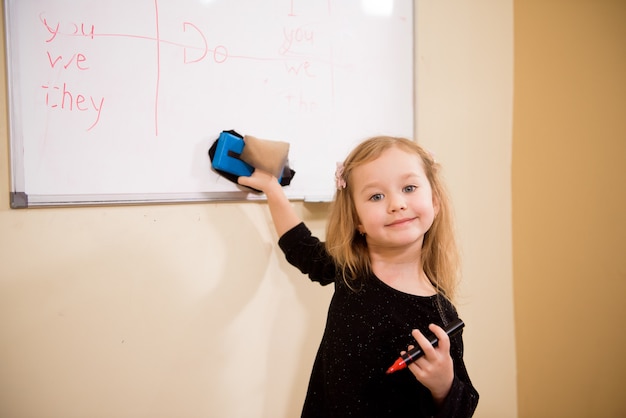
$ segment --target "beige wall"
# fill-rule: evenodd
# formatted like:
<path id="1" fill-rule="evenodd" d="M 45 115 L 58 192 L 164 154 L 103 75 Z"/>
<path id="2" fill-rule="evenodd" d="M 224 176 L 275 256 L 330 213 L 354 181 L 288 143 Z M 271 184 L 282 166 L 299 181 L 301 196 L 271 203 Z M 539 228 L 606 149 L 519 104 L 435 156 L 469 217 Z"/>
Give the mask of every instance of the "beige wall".
<path id="1" fill-rule="evenodd" d="M 481 396 L 476 417 L 508 418 L 517 416 L 515 361 L 515 346 L 513 318 L 511 227 L 511 191 L 510 187 L 513 83 L 513 2 L 500 0 L 466 1 L 418 0 L 417 69 L 417 136 L 442 162 L 454 200 L 459 230 L 463 246 L 464 285 L 459 306 L 461 316 L 468 323 L 465 331 L 466 359 L 471 376 Z"/>
<path id="2" fill-rule="evenodd" d="M 622 0 L 515 0 L 515 83 L 513 161 L 513 236 L 519 399 L 519 416 L 524 418 L 583 417 L 626 417 L 626 402 L 623 391 L 626 374 L 626 335 L 624 331 L 626 284 L 626 174 L 626 2 Z"/>
<path id="3" fill-rule="evenodd" d="M 321 335 L 331 290 L 310 284 L 285 263 L 277 248 L 266 206 L 255 203 L 217 203 L 151 206 L 59 208 L 9 210 L 8 138 L 5 102 L 0 111 L 0 207 L 0 416 L 21 417 L 298 417 L 313 357 Z M 466 322 L 466 361 L 481 396 L 477 417 L 517 417 L 517 397 L 513 316 L 510 177 L 513 87 L 513 4 L 511 0 L 421 0 L 417 2 L 417 136 L 443 162 L 456 207 L 464 253 L 464 284 L 458 310 Z M 323 234 L 326 204 L 310 205 L 298 202 L 293 204 L 316 233 Z"/>

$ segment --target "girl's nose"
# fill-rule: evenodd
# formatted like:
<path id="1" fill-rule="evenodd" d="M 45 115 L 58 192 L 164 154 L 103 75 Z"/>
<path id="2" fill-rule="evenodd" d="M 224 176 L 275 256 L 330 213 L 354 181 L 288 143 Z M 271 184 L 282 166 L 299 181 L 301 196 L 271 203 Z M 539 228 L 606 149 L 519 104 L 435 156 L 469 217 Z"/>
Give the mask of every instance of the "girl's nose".
<path id="1" fill-rule="evenodd" d="M 390 212 L 395 212 L 399 211 L 404 210 L 407 208 L 406 199 L 405 201 L 404 196 L 397 194 L 398 195 L 393 195 L 390 200 L 389 207 Z"/>

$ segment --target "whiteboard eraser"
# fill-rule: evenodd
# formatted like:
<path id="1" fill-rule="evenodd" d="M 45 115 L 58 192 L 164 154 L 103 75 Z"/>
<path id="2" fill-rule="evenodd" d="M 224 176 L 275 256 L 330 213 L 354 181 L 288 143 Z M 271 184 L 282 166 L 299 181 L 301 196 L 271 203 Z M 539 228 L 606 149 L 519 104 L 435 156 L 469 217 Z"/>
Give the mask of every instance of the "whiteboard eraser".
<path id="1" fill-rule="evenodd" d="M 222 131 L 218 139 L 215 153 L 212 158 L 212 165 L 216 170 L 220 170 L 238 176 L 249 176 L 254 172 L 254 168 L 239 158 L 243 150 L 245 144 L 243 138 L 237 136 L 230 131 Z"/>
<path id="2" fill-rule="evenodd" d="M 256 170 L 250 163 L 243 160 L 241 156 L 246 144 L 243 136 L 233 130 L 228 131 L 222 131 L 218 138 L 209 149 L 208 153 L 211 160 L 212 167 L 217 173 L 231 181 L 238 184 L 238 177 L 251 175 Z M 285 162 L 282 172 L 277 179 L 281 186 L 288 186 L 295 174 L 294 170 L 290 168 L 288 162 Z M 265 140 L 264 143 L 268 143 L 272 141 Z"/>

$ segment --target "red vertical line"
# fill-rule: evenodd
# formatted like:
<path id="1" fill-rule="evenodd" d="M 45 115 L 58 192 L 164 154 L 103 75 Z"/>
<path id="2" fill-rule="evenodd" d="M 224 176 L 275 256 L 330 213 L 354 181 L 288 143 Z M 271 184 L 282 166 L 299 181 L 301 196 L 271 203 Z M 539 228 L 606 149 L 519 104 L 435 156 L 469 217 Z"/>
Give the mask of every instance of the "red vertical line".
<path id="1" fill-rule="evenodd" d="M 156 45 L 157 47 L 156 53 L 157 55 L 157 75 L 156 79 L 155 100 L 154 112 L 155 116 L 155 135 L 158 136 L 158 110 L 159 102 L 160 80 L 160 75 L 161 71 L 160 66 L 160 40 L 159 21 L 159 17 L 158 0 L 154 0 L 155 10 Z"/>

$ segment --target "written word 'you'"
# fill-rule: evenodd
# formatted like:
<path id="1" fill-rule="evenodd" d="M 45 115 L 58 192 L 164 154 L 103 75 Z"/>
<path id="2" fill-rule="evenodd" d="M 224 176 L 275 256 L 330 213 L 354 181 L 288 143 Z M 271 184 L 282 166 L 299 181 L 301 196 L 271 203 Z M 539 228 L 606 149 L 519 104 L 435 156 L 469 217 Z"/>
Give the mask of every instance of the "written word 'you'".
<path id="1" fill-rule="evenodd" d="M 59 35 L 64 36 L 79 36 L 94 39 L 95 35 L 95 25 L 82 22 L 78 23 L 74 22 L 60 22 L 62 21 L 50 22 L 43 13 L 38 16 L 40 21 L 49 34 L 45 42 L 50 43 L 54 41 Z"/>

